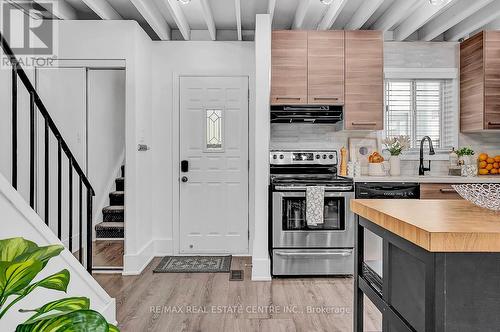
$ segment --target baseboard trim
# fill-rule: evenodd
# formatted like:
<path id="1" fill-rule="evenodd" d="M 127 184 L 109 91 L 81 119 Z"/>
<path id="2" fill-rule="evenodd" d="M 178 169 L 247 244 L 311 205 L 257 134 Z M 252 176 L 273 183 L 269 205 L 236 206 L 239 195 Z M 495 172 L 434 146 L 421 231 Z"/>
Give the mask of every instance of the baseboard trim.
<path id="1" fill-rule="evenodd" d="M 122 275 L 140 275 L 147 266 L 155 256 L 155 252 L 154 251 L 155 247 L 153 239 L 151 240 L 139 250 L 137 254 L 124 254 L 124 269 Z"/>
<path id="2" fill-rule="evenodd" d="M 116 314 L 116 302 L 115 298 L 111 298 L 111 301 L 106 304 L 105 306 L 100 309 L 95 309 L 104 316 L 108 322 L 113 322 L 114 325 L 117 325 Z"/>
<path id="3" fill-rule="evenodd" d="M 268 258 L 254 258 L 253 256 L 252 261 L 252 276 L 251 280 L 254 281 L 270 281 L 272 280 L 270 270 L 270 259 Z"/>

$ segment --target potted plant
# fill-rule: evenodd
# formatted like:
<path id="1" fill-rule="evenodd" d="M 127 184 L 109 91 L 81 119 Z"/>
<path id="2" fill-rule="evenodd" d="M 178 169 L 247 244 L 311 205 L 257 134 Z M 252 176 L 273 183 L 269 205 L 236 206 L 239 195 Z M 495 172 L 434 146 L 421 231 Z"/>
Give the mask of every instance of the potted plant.
<path id="1" fill-rule="evenodd" d="M 62 245 L 52 245 L 41 247 L 32 242 L 22 238 L 12 238 L 0 240 L 0 326 L 2 325 L 1 320 L 12 306 L 28 297 L 36 288 L 42 288 L 66 292 L 70 279 L 70 274 L 68 270 L 64 269 L 40 280 L 34 281 L 36 277 L 45 267 L 51 258 L 58 256 L 64 248 Z M 26 313 L 32 313 L 31 317 L 17 326 L 16 332 L 33 332 L 54 331 L 63 332 L 78 331 L 111 332 L 119 331 L 117 327 L 108 323 L 100 313 L 90 309 L 90 300 L 85 297 L 69 297 L 50 302 L 38 308 L 19 311 Z"/>
<path id="2" fill-rule="evenodd" d="M 383 144 L 384 144 L 391 155 L 389 160 L 390 166 L 390 176 L 398 176 L 401 174 L 400 157 L 403 151 L 409 148 L 411 144 L 409 136 L 396 136 L 394 137 L 389 137 L 383 140 Z"/>
<path id="3" fill-rule="evenodd" d="M 473 159 L 474 151 L 469 147 L 463 147 L 459 149 L 456 152 L 459 158 L 459 163 L 462 165 L 469 165 L 473 164 Z"/>

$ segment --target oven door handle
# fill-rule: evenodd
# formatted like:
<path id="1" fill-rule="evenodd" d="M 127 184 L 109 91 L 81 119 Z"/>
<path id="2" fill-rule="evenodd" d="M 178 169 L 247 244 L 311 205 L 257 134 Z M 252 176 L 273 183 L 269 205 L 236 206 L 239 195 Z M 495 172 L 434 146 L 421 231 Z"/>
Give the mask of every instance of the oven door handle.
<path id="1" fill-rule="evenodd" d="M 310 256 L 308 257 L 315 256 L 348 256 L 352 255 L 352 250 L 341 250 L 337 251 L 328 251 L 306 252 L 292 252 L 278 251 L 274 251 L 275 254 L 279 256 L 291 257 L 292 256 Z"/>
<path id="2" fill-rule="evenodd" d="M 282 191 L 304 191 L 308 188 L 305 186 L 275 186 L 275 190 Z M 325 192 L 332 191 L 349 191 L 353 189 L 353 187 L 351 186 L 328 186 L 330 187 L 325 187 Z"/>

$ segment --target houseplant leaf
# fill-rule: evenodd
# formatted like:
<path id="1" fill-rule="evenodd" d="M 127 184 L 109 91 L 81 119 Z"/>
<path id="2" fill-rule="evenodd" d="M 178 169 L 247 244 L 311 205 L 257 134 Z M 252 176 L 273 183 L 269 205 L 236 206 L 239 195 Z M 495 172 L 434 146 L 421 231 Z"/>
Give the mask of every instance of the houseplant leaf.
<path id="1" fill-rule="evenodd" d="M 8 262 L 12 262 L 18 257 L 27 252 L 30 252 L 37 249 L 39 247 L 33 242 L 29 241 L 19 237 L 17 238 L 12 238 L 8 239 L 0 240 L 0 261 Z"/>
<path id="2" fill-rule="evenodd" d="M 20 292 L 20 295 L 26 296 L 28 294 L 36 288 L 39 287 L 56 290 L 66 292 L 70 279 L 70 272 L 66 269 L 61 270 L 61 271 L 47 277 L 41 280 L 30 285 Z"/>
<path id="3" fill-rule="evenodd" d="M 19 292 L 29 285 L 30 283 L 42 269 L 43 267 L 42 263 L 33 259 L 21 262 L 8 262 L 0 261 L 0 305 L 3 304 L 8 296 Z"/>
<path id="4" fill-rule="evenodd" d="M 120 331 L 116 326 L 112 324 L 108 324 L 109 330 L 109 332 L 120 332 Z"/>
<path id="5" fill-rule="evenodd" d="M 60 245 L 48 245 L 50 246 L 39 247 L 33 248 L 27 251 L 15 258 L 15 261 L 19 262 L 32 259 L 42 262 L 42 267 L 45 267 L 49 260 L 54 257 L 59 255 L 64 249 L 64 246 Z"/>
<path id="6" fill-rule="evenodd" d="M 109 328 L 108 324 L 103 316 L 98 312 L 91 310 L 77 310 L 66 314 L 39 320 L 31 323 L 25 323 L 18 325 L 15 332 L 47 332 L 51 331 L 64 332 L 85 332 L 89 331 L 96 332 L 108 332 Z"/>
<path id="7" fill-rule="evenodd" d="M 82 310 L 88 310 L 90 307 L 90 300 L 85 297 L 71 297 L 53 301 L 46 304 L 36 309 L 30 310 L 19 310 L 22 312 L 37 312 L 33 316 L 28 319 L 24 324 L 30 324 L 41 319 L 47 319 L 48 315 L 43 314 L 49 314 L 52 316 L 57 316 L 68 313 L 73 311 Z"/>

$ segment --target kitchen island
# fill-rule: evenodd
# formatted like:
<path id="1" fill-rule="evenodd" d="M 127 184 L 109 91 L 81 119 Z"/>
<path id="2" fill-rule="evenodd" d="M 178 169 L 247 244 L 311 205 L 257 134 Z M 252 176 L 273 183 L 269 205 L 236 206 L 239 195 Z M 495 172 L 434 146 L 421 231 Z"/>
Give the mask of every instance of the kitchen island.
<path id="1" fill-rule="evenodd" d="M 363 331 L 364 294 L 368 297 L 383 314 L 383 331 L 498 331 L 500 324 L 500 214 L 480 208 L 465 200 L 357 200 L 351 200 L 351 210 L 355 213 L 356 233 L 354 331 Z M 380 271 L 376 273 L 364 259 L 364 243 L 365 229 L 382 238 L 383 246 Z"/>

